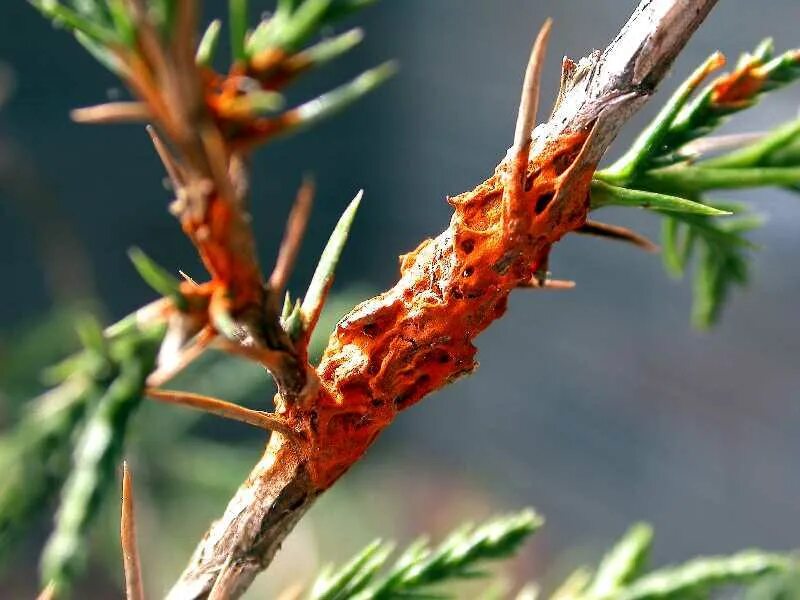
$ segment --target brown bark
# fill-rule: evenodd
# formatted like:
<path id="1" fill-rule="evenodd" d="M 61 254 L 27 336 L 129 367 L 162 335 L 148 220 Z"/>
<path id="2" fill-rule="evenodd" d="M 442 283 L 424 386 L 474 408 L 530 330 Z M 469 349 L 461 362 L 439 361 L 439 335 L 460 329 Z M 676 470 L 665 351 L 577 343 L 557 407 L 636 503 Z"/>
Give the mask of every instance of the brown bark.
<path id="1" fill-rule="evenodd" d="M 297 460 L 297 452 L 293 445 L 279 434 L 273 434 L 264 456 L 233 497 L 221 518 L 214 523 L 196 549 L 186 573 L 167 596 L 172 599 L 180 600 L 191 598 L 224 598 L 239 597 L 247 588 L 257 574 L 268 566 L 284 539 L 311 505 L 319 493 L 312 484 L 304 462 Z"/>

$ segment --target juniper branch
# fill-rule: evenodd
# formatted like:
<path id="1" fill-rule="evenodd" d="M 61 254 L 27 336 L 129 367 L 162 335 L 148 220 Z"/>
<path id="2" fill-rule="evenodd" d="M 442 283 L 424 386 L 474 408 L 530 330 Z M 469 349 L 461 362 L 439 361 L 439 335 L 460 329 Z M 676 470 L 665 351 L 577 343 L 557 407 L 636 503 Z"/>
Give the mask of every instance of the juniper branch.
<path id="1" fill-rule="evenodd" d="M 653 530 L 648 524 L 640 523 L 631 528 L 603 559 L 586 594 L 586 598 L 607 598 L 612 597 L 629 582 L 637 578 L 645 567 L 653 537 Z"/>
<path id="2" fill-rule="evenodd" d="M 81 328 L 85 349 L 46 371 L 48 379 L 56 385 L 51 390 L 31 402 L 23 419 L 11 436 L 2 467 L 5 474 L 0 485 L 0 559 L 5 558 L 22 531 L 29 527 L 37 511 L 54 497 L 70 474 L 82 461 L 80 468 L 93 472 L 93 467 L 73 456 L 73 449 L 91 434 L 84 424 L 91 418 L 112 427 L 111 435 L 122 440 L 128 422 L 124 417 L 109 425 L 105 417 L 112 417 L 113 401 L 107 394 L 121 374 L 120 370 L 123 363 L 130 377 L 135 371 L 145 378 L 150 371 L 157 347 L 163 333 L 163 325 L 157 305 L 130 315 L 103 331 L 89 321 Z M 73 516 L 78 511 L 88 518 L 81 530 L 70 534 L 74 544 L 61 555 L 65 563 L 76 563 L 84 535 L 91 524 L 93 515 L 90 507 L 80 508 L 81 501 L 72 503 Z M 97 474 L 95 480 L 102 488 L 109 475 Z M 133 391 L 122 403 L 135 403 L 138 399 Z M 130 388 L 119 383 L 116 391 Z M 109 406 L 101 410 L 101 401 Z"/>
<path id="3" fill-rule="evenodd" d="M 750 245 L 745 234 L 761 225 L 760 220 L 752 215 L 746 205 L 724 204 L 708 200 L 707 191 L 777 186 L 795 188 L 800 182 L 800 122 L 791 122 L 767 134 L 735 137 L 732 141 L 707 139 L 703 137 L 723 123 L 729 116 L 755 105 L 760 97 L 800 79 L 800 50 L 790 50 L 774 57 L 771 40 L 765 40 L 753 52 L 743 55 L 735 69 L 717 78 L 692 98 L 704 78 L 725 63 L 722 55 L 716 52 L 681 85 L 663 109 L 623 156 L 608 168 L 596 173 L 595 191 L 610 204 L 632 204 L 631 197 L 644 199 L 654 193 L 672 195 L 707 209 L 726 208 L 739 214 L 734 218 L 715 219 L 689 214 L 687 210 L 664 217 L 663 231 L 664 261 L 669 272 L 678 277 L 683 275 L 692 259 L 696 258 L 692 321 L 698 328 L 707 328 L 717 320 L 724 304 L 734 287 L 745 285 L 748 278 Z M 706 153 L 729 151 L 710 159 Z M 610 195 L 607 184 L 619 193 Z"/>
<path id="4" fill-rule="evenodd" d="M 339 325 L 317 370 L 307 364 L 307 339 L 318 314 L 355 207 L 347 210 L 302 304 L 292 303 L 287 295 L 286 310 L 279 316 L 276 297 L 261 274 L 245 204 L 247 181 L 243 156 L 255 145 L 325 117 L 374 88 L 394 70 L 389 64 L 365 73 L 347 85 L 282 113 L 283 96 L 276 90 L 307 69 L 339 55 L 359 41 L 356 34 L 301 49 L 315 29 L 365 3 L 358 0 L 285 0 L 272 17 L 247 33 L 247 1 L 230 0 L 230 34 L 235 64 L 229 76 L 208 76 L 219 28 L 213 23 L 198 46 L 194 37 L 195 3 L 154 2 L 154 11 L 145 11 L 140 3 L 82 3 L 77 11 L 54 0 L 34 0 L 40 10 L 74 30 L 80 42 L 128 83 L 141 102 L 95 108 L 77 115 L 97 122 L 151 118 L 165 137 L 153 138 L 179 194 L 172 207 L 212 275 L 209 283 L 176 285 L 140 256 L 142 274 L 193 318 L 175 317 L 161 350 L 180 350 L 195 331 L 226 337 L 229 348 L 266 366 L 277 380 L 276 412 L 285 428 L 271 438 L 265 455 L 196 550 L 195 557 L 170 594 L 176 598 L 240 596 L 258 572 L 268 565 L 280 544 L 311 503 L 357 461 L 397 413 L 476 366 L 472 339 L 503 314 L 509 293 L 519 287 L 546 287 L 550 248 L 567 233 L 585 229 L 589 209 L 609 204 L 636 205 L 672 213 L 717 241 L 738 236 L 747 226 L 742 220 L 721 228 L 706 221 L 727 211 L 695 196 L 703 190 L 729 183 L 796 184 L 797 164 L 768 164 L 775 160 L 797 161 L 776 138 L 729 159 L 739 170 L 723 173 L 724 164 L 662 168 L 681 155 L 663 152 L 664 144 L 676 152 L 740 107 L 742 90 L 766 91 L 798 77 L 796 52 L 773 59 L 764 45 L 733 79 L 716 84 L 696 103 L 684 106 L 688 94 L 674 102 L 638 149 L 653 154 L 643 161 L 637 149 L 635 168 L 592 180 L 597 164 L 624 122 L 647 100 L 686 41 L 714 4 L 714 0 L 645 0 L 609 47 L 577 64 L 566 61 L 562 89 L 550 120 L 532 131 L 537 84 L 546 33 L 544 29 L 532 54 L 512 148 L 489 179 L 471 191 L 450 200 L 456 212 L 448 229 L 403 258 L 400 282 L 391 290 L 358 306 Z M 743 276 L 739 256 L 717 251 L 707 253 L 703 280 L 707 297 L 719 296 L 730 279 Z M 635 567 L 636 547 L 627 556 L 622 548 L 603 565 L 600 589 L 622 585 Z M 434 554 L 421 584 L 432 582 L 445 554 Z M 258 85 L 242 91 L 235 82 L 243 74 Z"/>
<path id="5" fill-rule="evenodd" d="M 42 576 L 44 584 L 52 584 L 56 595 L 62 594 L 82 568 L 85 557 L 85 537 L 114 478 L 115 469 L 119 462 L 129 423 L 141 398 L 146 379 L 153 367 L 158 346 L 163 334 L 163 327 L 158 327 L 143 331 L 134 330 L 110 347 L 108 353 L 109 367 L 113 374 L 110 383 L 91 410 L 77 445 L 71 471 L 64 485 L 55 527 L 42 556 Z"/>
<path id="6" fill-rule="evenodd" d="M 330 566 L 317 578 L 308 596 L 308 600 L 372 600 L 425 597 L 438 593 L 438 586 L 458 580 L 483 575 L 486 563 L 511 556 L 516 553 L 522 543 L 542 525 L 543 519 L 530 509 L 516 514 L 492 519 L 476 527 L 469 525 L 461 526 L 433 549 L 425 539 L 420 539 L 407 548 L 384 574 L 380 574 L 392 551 L 393 545 L 379 540 L 372 543 L 336 572 Z"/>
<path id="7" fill-rule="evenodd" d="M 363 304 L 341 322 L 318 369 L 322 387 L 305 410 L 297 405 L 288 406 L 286 415 L 314 443 L 308 452 L 301 441 L 272 436 L 267 452 L 197 548 L 191 562 L 171 592 L 170 598 L 206 598 L 212 586 L 233 598 L 241 594 L 256 574 L 268 565 L 277 547 L 317 496 L 358 460 L 378 433 L 389 424 L 397 412 L 474 367 L 474 349 L 469 340 L 502 313 L 509 291 L 530 281 L 531 273 L 545 267 L 549 247 L 567 232 L 582 227 L 588 207 L 585 202 L 592 173 L 605 150 L 627 119 L 646 101 L 672 61 L 715 2 L 711 0 L 643 1 L 617 39 L 601 55 L 586 59 L 568 80 L 552 118 L 533 132 L 529 155 L 522 158 L 533 180 L 533 185 L 519 201 L 520 232 L 527 226 L 535 228 L 530 238 L 497 238 L 503 227 L 490 210 L 482 234 L 469 238 L 459 229 L 472 207 L 483 203 L 483 212 L 500 202 L 511 168 L 507 160 L 501 164 L 496 175 L 474 191 L 451 200 L 458 212 L 451 228 L 403 259 L 403 278 L 393 290 Z M 532 215 L 533 207 L 541 205 L 542 214 Z M 529 246 L 526 239 L 540 239 L 538 245 Z M 466 314 L 473 315 L 469 325 L 462 321 Z M 496 292 L 485 294 L 491 284 Z M 432 332 L 421 338 L 420 331 Z"/>
<path id="8" fill-rule="evenodd" d="M 744 584 L 762 578 L 766 575 L 788 571 L 794 563 L 788 556 L 755 551 L 746 551 L 741 553 L 729 556 L 699 558 L 682 565 L 649 573 L 621 590 L 618 595 L 619 600 L 663 600 L 693 597 L 705 594 L 716 587 Z"/>
<path id="9" fill-rule="evenodd" d="M 767 584 L 773 576 L 796 576 L 800 571 L 800 564 L 795 556 L 754 550 L 749 550 L 726 556 L 698 557 L 678 565 L 660 568 L 647 573 L 646 563 L 653 536 L 651 526 L 644 524 L 637 524 L 631 528 L 603 559 L 594 576 L 585 569 L 579 569 L 564 582 L 551 597 L 551 600 L 677 600 L 687 598 L 706 598 L 717 589 L 737 586 L 755 590 L 755 584 Z"/>
<path id="10" fill-rule="evenodd" d="M 385 567 L 395 545 L 378 540 L 369 545 L 338 570 L 330 566 L 324 568 L 307 594 L 307 600 L 372 600 L 396 598 L 452 598 L 448 588 L 441 586 L 465 578 L 487 576 L 483 562 L 512 556 L 524 541 L 541 526 L 543 520 L 530 510 L 517 514 L 490 520 L 476 528 L 470 525 L 461 526 L 433 550 L 424 538 L 412 544 L 400 556 L 392 567 Z M 710 592 L 725 587 L 741 587 L 753 593 L 747 597 L 760 598 L 757 593 L 774 593 L 778 599 L 800 572 L 800 564 L 793 555 L 751 550 L 725 556 L 698 557 L 678 565 L 648 571 L 646 562 L 653 539 L 652 527 L 641 522 L 633 526 L 606 554 L 594 574 L 586 568 L 577 569 L 549 596 L 551 600 L 663 600 L 707 597 Z"/>

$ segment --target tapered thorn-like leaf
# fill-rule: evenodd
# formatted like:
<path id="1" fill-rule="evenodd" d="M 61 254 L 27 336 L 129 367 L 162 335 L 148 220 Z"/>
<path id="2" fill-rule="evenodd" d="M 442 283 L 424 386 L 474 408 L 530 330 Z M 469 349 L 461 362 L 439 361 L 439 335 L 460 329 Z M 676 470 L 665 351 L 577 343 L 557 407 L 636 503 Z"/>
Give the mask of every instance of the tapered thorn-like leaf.
<path id="1" fill-rule="evenodd" d="M 106 0 L 106 4 L 116 31 L 124 46 L 130 47 L 134 45 L 136 41 L 136 31 L 132 16 L 129 10 L 129 3 L 125 0 Z"/>
<path id="2" fill-rule="evenodd" d="M 234 61 L 241 61 L 246 59 L 246 52 L 245 48 L 248 22 L 248 0 L 228 0 L 229 14 L 230 43 L 232 56 Z"/>
<path id="3" fill-rule="evenodd" d="M 116 33 L 111 29 L 100 24 L 55 0 L 28 0 L 31 4 L 57 25 L 62 25 L 75 32 L 81 32 L 94 41 L 102 45 L 110 45 L 118 41 Z"/>
<path id="4" fill-rule="evenodd" d="M 586 594 L 587 598 L 612 598 L 626 584 L 638 577 L 644 568 L 652 544 L 653 534 L 652 527 L 644 523 L 639 523 L 630 528 L 626 533 L 603 559 Z"/>
<path id="5" fill-rule="evenodd" d="M 305 323 L 313 328 L 321 310 L 325 297 L 333 279 L 335 269 L 347 240 L 355 216 L 363 196 L 363 190 L 360 190 L 345 210 L 336 225 L 323 251 L 302 303 L 302 312 Z"/>
<path id="6" fill-rule="evenodd" d="M 280 317 L 281 321 L 285 321 L 289 316 L 292 310 L 293 305 L 289 291 L 286 291 L 284 298 L 284 302 L 282 308 L 281 315 Z"/>
<path id="7" fill-rule="evenodd" d="M 792 122 L 777 128 L 768 134 L 762 135 L 743 147 L 728 154 L 707 160 L 702 163 L 703 168 L 733 168 L 737 169 L 764 166 L 781 166 L 768 162 L 770 157 L 800 140 L 800 118 Z M 796 166 L 788 163 L 787 167 Z"/>
<path id="8" fill-rule="evenodd" d="M 695 273 L 693 287 L 692 321 L 695 327 L 702 330 L 707 329 L 718 320 L 721 310 L 734 287 L 744 285 L 747 281 L 749 258 L 747 251 L 755 247 L 744 234 L 762 225 L 762 219 L 757 215 L 745 214 L 726 219 L 714 219 L 697 215 L 672 213 L 669 217 L 665 215 L 663 227 L 664 264 L 670 274 L 676 277 L 682 276 L 691 260 L 695 258 Z M 715 207 L 739 213 L 742 209 L 742 205 L 714 202 Z"/>
<path id="9" fill-rule="evenodd" d="M 113 73 L 121 77 L 126 76 L 127 68 L 119 56 L 107 47 L 93 38 L 80 31 L 75 30 L 74 35 L 80 45 L 103 66 Z"/>
<path id="10" fill-rule="evenodd" d="M 711 216 L 727 215 L 732 213 L 697 202 L 676 196 L 615 186 L 596 180 L 591 185 L 592 208 L 615 205 L 620 206 L 633 206 L 665 212 L 684 213 Z"/>
<path id="11" fill-rule="evenodd" d="M 134 247 L 129 250 L 128 254 L 131 261 L 139 274 L 148 285 L 161 295 L 172 299 L 176 306 L 180 310 L 186 310 L 187 306 L 187 302 L 185 297 L 180 290 L 180 281 L 175 277 L 170 274 L 146 255 L 141 249 Z"/>
<path id="12" fill-rule="evenodd" d="M 123 461 L 122 492 L 122 503 L 120 526 L 120 534 L 122 549 L 126 589 L 126 600 L 144 600 L 140 559 L 137 545 L 133 486 L 131 473 L 126 461 Z"/>
<path id="13" fill-rule="evenodd" d="M 291 110 L 291 125 L 283 131 L 292 132 L 309 126 L 342 110 L 392 77 L 397 71 L 397 66 L 395 62 L 389 61 L 373 69 L 366 71 L 350 82 L 341 86 Z"/>
<path id="14" fill-rule="evenodd" d="M 228 340 L 237 340 L 240 329 L 232 315 L 228 312 L 227 308 L 220 303 L 212 303 L 209 310 L 210 316 L 215 329 L 224 335 Z"/>
<path id="15" fill-rule="evenodd" d="M 662 226 L 662 234 L 663 250 L 662 254 L 664 266 L 669 274 L 676 278 L 681 277 L 684 273 L 696 239 L 695 234 L 690 228 L 681 228 L 681 222 L 673 218 L 664 218 Z"/>
<path id="16" fill-rule="evenodd" d="M 592 578 L 592 571 L 586 567 L 580 567 L 571 573 L 557 589 L 553 593 L 549 600 L 577 600 L 583 598 L 583 594 L 591 582 Z"/>
<path id="17" fill-rule="evenodd" d="M 587 219 L 584 225 L 577 229 L 576 233 L 596 236 L 632 244 L 648 252 L 658 252 L 658 247 L 646 237 L 634 231 L 624 227 L 604 223 L 593 220 Z"/>
<path id="18" fill-rule="evenodd" d="M 752 55 L 760 60 L 764 62 L 769 61 L 774 55 L 774 40 L 770 36 L 762 40 L 754 49 Z"/>
<path id="19" fill-rule="evenodd" d="M 70 114 L 72 120 L 78 123 L 91 124 L 130 123 L 138 123 L 150 120 L 152 116 L 146 104 L 138 101 L 130 101 L 126 102 L 111 102 L 93 106 L 73 109 Z"/>
<path id="20" fill-rule="evenodd" d="M 281 50 L 290 52 L 297 49 L 322 23 L 327 12 L 334 0 L 305 0 L 280 22 L 280 26 L 271 27 L 269 31 L 270 36 L 258 37 L 258 32 L 255 32 L 252 50 L 260 51 L 268 47 L 277 48 Z"/>
<path id="21" fill-rule="evenodd" d="M 379 0 L 341 0 L 333 4 L 329 9 L 326 17 L 331 21 L 343 18 L 357 11 L 375 4 Z"/>
<path id="22" fill-rule="evenodd" d="M 344 54 L 357 45 L 363 40 L 364 36 L 363 30 L 359 28 L 355 28 L 330 39 L 324 40 L 300 52 L 289 60 L 289 64 L 298 69 L 303 69 L 318 66 L 328 62 Z"/>
<path id="23" fill-rule="evenodd" d="M 51 581 L 51 582 L 46 585 L 36 598 L 36 600 L 56 600 L 56 590 L 55 583 Z"/>
<path id="24" fill-rule="evenodd" d="M 102 327 L 95 317 L 89 315 L 82 315 L 76 322 L 76 330 L 82 345 L 88 350 L 100 356 L 107 356 L 109 348 Z"/>
<path id="25" fill-rule="evenodd" d="M 531 133 L 536 121 L 539 97 L 539 91 L 541 75 L 548 40 L 552 24 L 552 19 L 546 19 L 539 32 L 533 45 L 524 78 L 523 87 L 515 129 L 513 148 L 519 152 L 530 140 Z"/>
<path id="26" fill-rule="evenodd" d="M 285 288 L 292 271 L 304 237 L 313 206 L 314 193 L 315 187 L 312 179 L 306 176 L 298 190 L 295 201 L 288 217 L 274 268 L 268 283 L 273 293 L 280 294 Z"/>
<path id="27" fill-rule="evenodd" d="M 392 549 L 392 545 L 384 543 L 380 540 L 375 540 L 367 546 L 340 569 L 334 572 L 332 565 L 328 565 L 314 583 L 309 595 L 309 600 L 335 600 L 349 597 L 363 590 L 375 574 L 385 563 Z"/>
<path id="28" fill-rule="evenodd" d="M 185 184 L 184 170 L 160 136 L 156 130 L 152 125 L 147 125 L 145 129 L 149 136 L 158 155 L 161 160 L 175 190 L 178 191 Z"/>
<path id="29" fill-rule="evenodd" d="M 742 584 L 772 573 L 784 572 L 796 565 L 791 559 L 783 555 L 772 554 L 753 550 L 727 556 L 699 558 L 675 567 L 660 569 L 639 578 L 616 595 L 614 600 L 661 600 L 686 598 L 705 597 L 716 587 Z"/>
<path id="30" fill-rule="evenodd" d="M 219 19 L 214 19 L 208 26 L 204 32 L 198 45 L 195 58 L 197 64 L 204 66 L 210 66 L 214 58 L 218 46 L 219 36 L 222 24 Z"/>
<path id="31" fill-rule="evenodd" d="M 144 394 L 152 398 L 163 402 L 191 408 L 221 417 L 237 421 L 260 428 L 283 433 L 291 434 L 291 430 L 286 425 L 282 418 L 275 414 L 254 410 L 226 401 L 190 392 L 152 388 L 147 388 Z"/>
<path id="32" fill-rule="evenodd" d="M 304 329 L 304 322 L 300 299 L 297 299 L 290 309 L 285 318 L 284 317 L 281 321 L 282 326 L 291 339 L 295 340 L 299 339 L 300 335 Z"/>
<path id="33" fill-rule="evenodd" d="M 773 167 L 725 168 L 704 167 L 701 162 L 701 166 L 678 166 L 650 171 L 646 177 L 648 181 L 652 181 L 655 187 L 663 186 L 669 189 L 684 189 L 694 193 L 716 189 L 737 189 L 755 187 L 788 186 L 800 183 L 800 166 L 786 167 Z"/>

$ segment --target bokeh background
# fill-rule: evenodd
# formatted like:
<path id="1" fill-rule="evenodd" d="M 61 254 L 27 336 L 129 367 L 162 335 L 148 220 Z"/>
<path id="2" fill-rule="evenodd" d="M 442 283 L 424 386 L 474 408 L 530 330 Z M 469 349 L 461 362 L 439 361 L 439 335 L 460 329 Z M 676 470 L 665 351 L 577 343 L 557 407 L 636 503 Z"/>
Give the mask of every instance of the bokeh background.
<path id="1" fill-rule="evenodd" d="M 656 525 L 655 563 L 752 546 L 786 550 L 800 545 L 800 276 L 800 201 L 786 192 L 763 190 L 743 195 L 770 219 L 758 234 L 752 286 L 734 297 L 716 330 L 701 335 L 689 327 L 690 285 L 668 279 L 657 257 L 606 241 L 570 237 L 555 249 L 551 266 L 555 277 L 577 280 L 575 291 L 516 293 L 508 314 L 479 339 L 481 369 L 403 414 L 358 466 L 324 497 L 292 536 L 252 598 L 273 597 L 290 582 L 305 581 L 327 560 L 343 560 L 376 535 L 407 541 L 421 532 L 441 533 L 466 520 L 532 504 L 549 520 L 507 577 L 552 582 L 569 568 L 595 558 L 629 524 L 642 518 Z M 446 226 L 450 211 L 443 198 L 469 189 L 487 176 L 510 144 L 521 76 L 533 36 L 546 15 L 556 19 L 543 88 L 544 105 L 556 93 L 561 55 L 576 57 L 607 44 L 635 7 L 634 0 L 384 0 L 345 25 L 362 24 L 368 35 L 361 48 L 295 87 L 297 100 L 337 84 L 386 58 L 398 58 L 402 71 L 384 87 L 331 121 L 260 151 L 253 164 L 253 211 L 263 262 L 272 263 L 290 202 L 303 174 L 313 173 L 318 185 L 317 205 L 292 288 L 302 291 L 334 221 L 357 189 L 365 187 L 366 197 L 340 267 L 328 323 L 355 302 L 392 284 L 397 274 L 397 256 Z M 25 400 L 41 389 L 36 372 L 75 345 L 70 324 L 77 307 L 90 308 L 108 323 L 154 297 L 128 263 L 125 250 L 138 244 L 165 267 L 203 277 L 194 252 L 167 211 L 162 169 L 140 127 L 81 127 L 68 120 L 69 109 L 126 94 L 66 33 L 55 31 L 22 0 L 0 3 L 0 199 L 2 298 L 0 305 L 0 423 L 7 429 Z M 145 578 L 156 597 L 174 579 L 195 543 L 262 450 L 263 438 L 241 426 L 177 414 L 174 408 L 147 406 L 139 418 L 131 454 L 140 505 L 140 542 L 146 559 Z M 779 49 L 799 45 L 800 4 L 795 0 L 725 0 L 714 10 L 677 62 L 661 92 L 624 131 L 611 154 L 618 155 L 684 75 L 716 48 L 733 57 L 771 35 Z M 184 385 L 263 408 L 271 397 L 270 384 L 257 369 L 217 362 L 200 364 Z M 36 589 L 36 555 L 51 517 L 32 528 L 29 542 L 0 575 L 0 598 L 30 597 Z M 113 594 L 120 577 L 111 506 L 84 590 L 90 598 Z M 725 131 L 755 131 L 798 115 L 800 87 L 775 94 L 728 124 Z M 634 210 L 607 210 L 600 218 L 658 236 L 657 218 Z M 207 13 L 221 14 L 223 2 L 207 2 Z"/>

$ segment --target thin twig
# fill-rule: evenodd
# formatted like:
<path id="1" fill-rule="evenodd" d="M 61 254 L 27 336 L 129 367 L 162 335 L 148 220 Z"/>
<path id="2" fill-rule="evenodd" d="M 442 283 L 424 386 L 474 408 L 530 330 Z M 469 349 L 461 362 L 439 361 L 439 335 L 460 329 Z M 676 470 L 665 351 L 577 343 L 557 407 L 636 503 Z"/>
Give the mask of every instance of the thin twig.
<path id="1" fill-rule="evenodd" d="M 163 165 L 172 183 L 174 189 L 177 194 L 181 188 L 185 183 L 185 179 L 182 168 L 178 163 L 164 143 L 153 126 L 147 125 L 146 130 Z"/>
<path id="2" fill-rule="evenodd" d="M 627 228 L 620 226 L 608 224 L 592 220 L 587 220 L 583 226 L 576 230 L 576 233 L 597 236 L 624 242 L 630 243 L 648 252 L 658 252 L 658 246 L 644 236 Z"/>
<path id="3" fill-rule="evenodd" d="M 269 280 L 270 287 L 276 296 L 281 297 L 291 273 L 304 236 L 313 205 L 314 185 L 312 178 L 305 178 L 302 183 L 297 193 L 296 198 L 288 219 L 284 235 L 274 269 Z"/>
<path id="4" fill-rule="evenodd" d="M 290 585 L 278 594 L 276 600 L 300 600 L 303 596 L 305 590 L 305 586 L 301 583 L 297 582 Z"/>
<path id="5" fill-rule="evenodd" d="M 226 401 L 194 393 L 182 391 L 147 388 L 144 395 L 160 401 L 182 406 L 186 406 L 228 419 L 234 420 L 263 429 L 278 432 L 289 435 L 293 433 L 282 418 L 275 414 L 254 410 Z"/>
<path id="6" fill-rule="evenodd" d="M 89 107 L 73 109 L 70 114 L 71 118 L 78 123 L 91 124 L 128 123 L 145 122 L 152 118 L 151 112 L 145 103 L 141 102 L 112 102 Z"/>
<path id="7" fill-rule="evenodd" d="M 198 283 L 192 277 L 182 270 L 178 270 L 179 275 L 187 282 L 196 287 L 198 286 Z"/>
<path id="8" fill-rule="evenodd" d="M 552 19 L 547 18 L 542 26 L 532 47 L 524 78 L 522 93 L 515 129 L 513 148 L 519 150 L 530 142 L 532 130 L 535 124 L 538 108 L 541 73 L 544 62 L 544 57 L 552 25 Z"/>
<path id="9" fill-rule="evenodd" d="M 728 134 L 722 135 L 701 137 L 686 144 L 680 148 L 680 153 L 685 156 L 692 158 L 696 158 L 710 154 L 724 151 L 738 149 L 759 141 L 767 135 L 767 132 L 749 132 L 751 133 Z"/>
<path id="10" fill-rule="evenodd" d="M 569 280 L 546 279 L 542 281 L 537 277 L 533 277 L 527 282 L 519 287 L 524 288 L 539 289 L 559 291 L 562 291 L 574 289 L 576 285 L 575 281 Z"/>
<path id="11" fill-rule="evenodd" d="M 126 587 L 126 600 L 144 600 L 144 592 L 142 580 L 140 559 L 137 544 L 135 526 L 134 494 L 131 473 L 126 461 L 123 461 L 122 494 L 120 532 Z"/>
<path id="12" fill-rule="evenodd" d="M 509 152 L 511 164 L 503 192 L 504 218 L 504 227 L 511 238 L 515 238 L 521 232 L 525 230 L 530 219 L 530 212 L 526 198 L 523 192 L 525 178 L 529 163 L 529 155 L 533 129 L 537 117 L 541 72 L 552 22 L 548 18 L 540 29 L 533 46 L 526 68 L 516 124 L 513 144 Z"/>
<path id="13" fill-rule="evenodd" d="M 37 600 L 55 600 L 56 597 L 55 592 L 55 586 L 53 582 L 51 582 L 40 592 L 36 599 Z"/>
<path id="14" fill-rule="evenodd" d="M 153 387 L 158 387 L 164 384 L 181 372 L 190 364 L 195 360 L 201 356 L 217 336 L 213 328 L 207 326 L 196 336 L 193 342 L 187 347 L 180 349 L 180 354 L 165 365 L 158 368 L 149 375 L 147 379 L 147 385 Z M 166 347 L 162 342 L 162 350 Z"/>
<path id="15" fill-rule="evenodd" d="M 134 92 L 145 101 L 164 140 L 150 128 L 149 133 L 177 192 L 177 198 L 170 208 L 195 246 L 211 277 L 207 319 L 227 335 L 232 332 L 258 350 L 261 363 L 269 368 L 285 401 L 293 403 L 306 387 L 308 372 L 307 365 L 280 324 L 276 299 L 270 296 L 261 271 L 250 217 L 246 204 L 247 182 L 244 156 L 234 150 L 229 142 L 230 133 L 215 120 L 206 97 L 210 90 L 205 71 L 195 63 L 195 31 L 199 14 L 196 0 L 186 0 L 175 5 L 172 34 L 168 40 L 160 35 L 144 0 L 135 0 L 138 51 L 125 56 L 128 63 L 126 81 Z M 150 379 L 152 385 L 159 386 L 197 355 L 188 349 L 182 361 L 160 369 Z"/>

